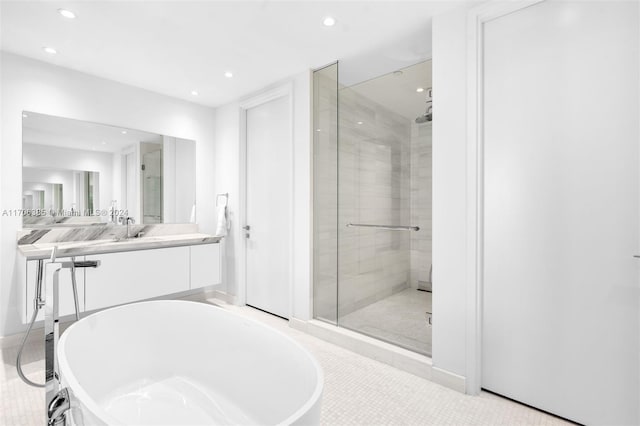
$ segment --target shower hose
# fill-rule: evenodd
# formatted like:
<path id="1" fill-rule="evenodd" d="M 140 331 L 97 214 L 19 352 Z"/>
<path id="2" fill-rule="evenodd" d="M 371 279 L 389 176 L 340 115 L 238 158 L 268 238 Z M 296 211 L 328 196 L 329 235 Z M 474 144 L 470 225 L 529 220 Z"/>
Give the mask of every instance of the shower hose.
<path id="1" fill-rule="evenodd" d="M 23 372 L 21 362 L 22 355 L 29 335 L 36 320 L 38 312 L 42 307 L 41 301 L 42 285 L 42 264 L 39 262 L 36 283 L 36 298 L 34 301 L 34 310 L 26 333 L 22 341 L 16 360 L 16 367 L 19 377 L 27 384 L 31 386 L 43 388 L 45 384 L 36 383 L 28 379 Z M 75 257 L 71 257 L 71 262 L 64 262 L 62 265 L 63 268 L 69 268 L 71 271 L 71 282 L 75 308 L 75 316 L 76 320 L 80 320 L 80 313 L 76 277 L 75 273 L 77 268 L 95 268 L 100 265 L 100 261 L 76 261 Z M 55 260 L 55 248 L 51 258 Z"/>
<path id="2" fill-rule="evenodd" d="M 16 362 L 16 366 L 17 372 L 20 378 L 27 384 L 31 386 L 41 388 L 46 387 L 44 383 L 42 384 L 36 383 L 28 379 L 23 372 L 21 362 L 22 354 L 26 344 L 26 342 L 33 326 L 40 308 L 37 303 L 36 304 L 31 320 L 26 333 L 23 339 L 19 350 L 17 356 Z"/>

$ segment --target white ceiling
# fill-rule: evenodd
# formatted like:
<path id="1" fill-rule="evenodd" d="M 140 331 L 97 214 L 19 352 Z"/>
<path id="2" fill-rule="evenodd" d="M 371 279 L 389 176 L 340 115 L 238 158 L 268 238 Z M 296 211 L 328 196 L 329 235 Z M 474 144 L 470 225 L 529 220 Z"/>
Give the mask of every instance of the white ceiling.
<path id="1" fill-rule="evenodd" d="M 0 5 L 0 46 L 3 50 L 209 106 L 217 106 L 239 98 L 306 69 L 319 67 L 334 61 L 352 58 L 373 58 L 388 69 L 376 71 L 377 75 L 430 58 L 431 17 L 476 1 L 269 1 L 219 1 L 211 0 L 189 1 L 2 1 Z M 78 14 L 75 20 L 65 19 L 56 12 L 58 8 L 66 8 Z M 351 70 L 371 73 L 371 63 L 360 60 Z M 323 18 L 329 15 L 337 19 L 337 24 L 330 28 L 322 25 Z M 52 57 L 41 50 L 44 45 L 58 49 L 58 54 Z M 224 78 L 225 71 L 233 72 L 234 78 Z M 190 95 L 192 90 L 198 90 L 199 96 Z"/>
<path id="2" fill-rule="evenodd" d="M 123 148 L 128 147 L 139 142 L 162 142 L 162 136 L 157 134 L 93 123 L 29 112 L 23 114 L 23 142 L 32 144 L 45 145 L 93 151 L 112 152 L 121 152 Z"/>
<path id="3" fill-rule="evenodd" d="M 378 104 L 383 106 L 412 121 L 426 111 L 427 90 L 432 84 L 432 61 L 430 60 L 399 70 L 402 73 L 394 72 L 351 86 L 348 90 L 352 90 Z M 417 92 L 417 88 L 424 88 L 425 92 Z"/>

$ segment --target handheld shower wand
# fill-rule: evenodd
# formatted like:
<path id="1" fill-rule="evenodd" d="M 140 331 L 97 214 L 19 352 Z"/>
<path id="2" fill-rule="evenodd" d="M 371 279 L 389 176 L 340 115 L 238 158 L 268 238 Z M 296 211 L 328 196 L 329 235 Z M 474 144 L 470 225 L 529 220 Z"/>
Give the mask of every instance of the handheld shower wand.
<path id="1" fill-rule="evenodd" d="M 34 310 L 28 327 L 23 339 L 17 355 L 16 364 L 17 373 L 22 380 L 27 384 L 34 387 L 44 388 L 45 384 L 36 383 L 28 379 L 23 372 L 21 362 L 22 355 L 26 342 L 37 317 L 39 311 L 44 305 L 44 300 L 42 296 L 42 288 L 44 261 L 42 260 L 37 260 L 36 279 L 36 296 L 34 300 Z"/>

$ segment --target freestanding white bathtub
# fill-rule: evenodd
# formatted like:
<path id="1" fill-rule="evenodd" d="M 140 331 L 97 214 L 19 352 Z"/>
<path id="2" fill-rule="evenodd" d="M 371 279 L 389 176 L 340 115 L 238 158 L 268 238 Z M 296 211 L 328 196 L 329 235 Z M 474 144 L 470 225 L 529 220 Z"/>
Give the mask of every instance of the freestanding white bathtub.
<path id="1" fill-rule="evenodd" d="M 323 377 L 321 367 L 309 352 L 283 333 L 258 322 L 207 304 L 183 301 L 151 301 L 116 307 L 89 316 L 70 326 L 60 339 L 57 351 L 63 386 L 68 387 L 72 395 L 72 422 L 79 425 L 234 425 L 319 424 Z"/>

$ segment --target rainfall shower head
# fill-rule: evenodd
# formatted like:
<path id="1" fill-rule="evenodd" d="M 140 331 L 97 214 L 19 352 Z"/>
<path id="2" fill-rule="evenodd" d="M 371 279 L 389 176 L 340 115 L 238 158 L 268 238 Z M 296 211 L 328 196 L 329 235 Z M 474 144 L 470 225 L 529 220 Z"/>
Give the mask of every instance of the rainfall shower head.
<path id="1" fill-rule="evenodd" d="M 428 122 L 431 122 L 433 117 L 432 110 L 432 88 L 428 88 L 427 91 L 427 98 L 426 102 L 427 106 L 426 110 L 424 114 L 416 118 L 415 121 L 416 123 L 420 124 Z"/>
<path id="2" fill-rule="evenodd" d="M 427 108 L 426 112 L 422 115 L 416 118 L 415 121 L 418 124 L 426 123 L 427 122 L 431 122 L 433 117 L 431 104 Z"/>

